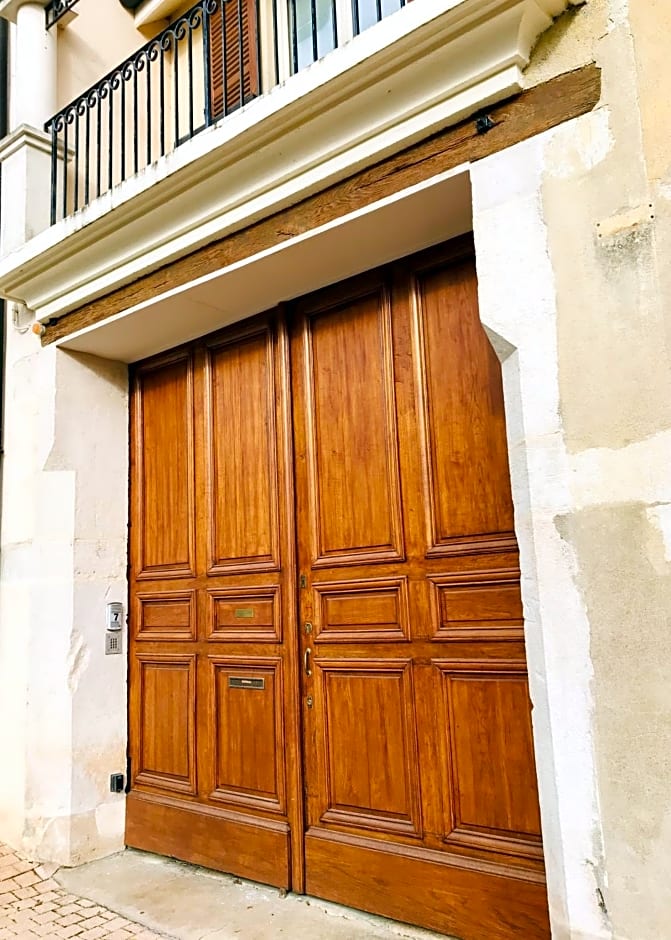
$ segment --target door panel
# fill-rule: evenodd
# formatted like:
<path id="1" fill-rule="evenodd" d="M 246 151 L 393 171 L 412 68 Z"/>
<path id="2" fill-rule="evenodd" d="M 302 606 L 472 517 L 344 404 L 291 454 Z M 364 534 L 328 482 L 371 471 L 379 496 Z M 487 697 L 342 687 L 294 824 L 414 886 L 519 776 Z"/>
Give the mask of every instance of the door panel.
<path id="1" fill-rule="evenodd" d="M 323 696 L 323 713 L 326 798 L 322 821 L 392 833 L 417 834 L 420 827 L 419 788 L 415 734 L 415 720 L 410 662 L 406 660 L 367 661 L 340 659 L 336 661 L 321 660 L 317 668 L 320 674 L 318 684 Z M 376 722 L 370 723 L 363 718 L 374 714 Z M 387 729 L 384 735 L 379 734 L 379 726 Z"/>
<path id="2" fill-rule="evenodd" d="M 159 368 L 148 368 L 138 376 L 136 436 L 138 459 L 138 477 L 135 489 L 134 513 L 139 532 L 135 547 L 137 577 L 146 579 L 194 575 L 194 435 L 193 412 L 193 363 L 190 355 L 185 353 L 169 359 Z M 169 452 L 171 460 L 164 459 Z"/>
<path id="3" fill-rule="evenodd" d="M 468 549 L 471 545 L 481 551 L 500 546 L 515 547 L 505 428 L 504 407 L 499 363 L 479 321 L 474 266 L 469 258 L 448 265 L 417 272 L 410 287 L 415 300 L 415 330 L 417 334 L 420 408 L 419 419 L 424 442 L 424 469 L 429 496 L 427 502 L 430 555 Z"/>
<path id="4" fill-rule="evenodd" d="M 127 843 L 433 928 L 466 940 L 547 940 L 549 931 L 515 539 L 499 364 L 479 321 L 472 243 L 462 239 L 328 289 L 136 367 L 132 393 L 130 728 L 132 773 L 127 812 Z"/>
<path id="5" fill-rule="evenodd" d="M 306 668 L 303 672 L 307 822 L 305 845 L 307 891 L 473 940 L 520 937 L 549 937 L 513 521 L 500 368 L 479 320 L 472 247 L 463 242 L 432 251 L 298 301 L 294 307 L 292 350 L 299 570 L 306 580 L 300 595 Z M 498 911 L 496 919 L 473 909 L 479 904 Z M 430 879 L 430 894 L 418 881 Z"/>
<path id="6" fill-rule="evenodd" d="M 130 754 L 132 774 L 127 809 L 127 844 L 288 887 L 292 880 L 289 832 L 301 837 L 296 650 L 295 633 L 295 592 L 287 342 L 284 328 L 266 317 L 139 366 L 134 377 L 132 459 L 133 526 L 131 532 Z M 293 881 L 300 884 L 301 866 L 295 863 Z"/>
<path id="7" fill-rule="evenodd" d="M 280 659 L 256 658 L 238 660 L 210 657 L 212 686 L 214 694 L 211 711 L 215 739 L 214 788 L 209 797 L 245 806 L 283 812 L 285 808 L 285 791 L 284 740 L 282 712 L 282 664 Z"/>
<path id="8" fill-rule="evenodd" d="M 377 289 L 310 320 L 304 336 L 306 367 L 305 375 L 306 437 L 311 512 L 307 520 L 311 527 L 313 564 L 319 566 L 348 563 L 365 564 L 377 559 L 386 560 L 402 557 L 401 508 L 391 355 L 389 298 L 383 290 Z M 341 511 L 343 501 L 350 500 L 355 491 L 358 498 L 346 514 Z"/>
<path id="9" fill-rule="evenodd" d="M 208 422 L 207 439 L 209 446 L 209 489 L 213 496 L 210 521 L 210 574 L 236 572 L 276 570 L 279 566 L 278 483 L 275 377 L 272 334 L 265 331 L 241 340 L 231 340 L 207 349 L 205 371 Z"/>
<path id="10" fill-rule="evenodd" d="M 452 785 L 446 785 L 445 792 L 453 795 L 446 816 L 445 840 L 450 842 L 489 847 L 537 858 L 541 856 L 539 808 L 532 788 L 520 788 L 519 784 L 534 774 L 534 759 L 525 668 L 519 663 L 502 661 L 470 663 L 436 661 L 442 675 L 445 712 L 444 723 L 448 759 L 444 767 L 451 770 Z M 508 721 L 511 715 L 519 716 L 514 725 Z"/>
<path id="11" fill-rule="evenodd" d="M 306 834 L 306 853 L 309 859 L 306 886 L 308 894 L 333 899 L 362 910 L 374 910 L 401 921 L 419 922 L 427 928 L 470 940 L 487 940 L 504 937 L 516 940 L 550 936 L 547 920 L 547 902 L 543 886 L 532 880 L 520 877 L 513 882 L 493 869 L 483 877 L 482 866 L 472 866 L 466 861 L 459 865 L 447 865 L 439 853 L 403 845 L 390 853 L 379 840 L 309 829 Z"/>
<path id="12" fill-rule="evenodd" d="M 176 791 L 191 794 L 195 793 L 195 738 L 194 717 L 195 683 L 193 656 L 147 655 L 139 654 L 137 658 L 140 672 L 139 756 L 136 781 L 171 792 Z"/>

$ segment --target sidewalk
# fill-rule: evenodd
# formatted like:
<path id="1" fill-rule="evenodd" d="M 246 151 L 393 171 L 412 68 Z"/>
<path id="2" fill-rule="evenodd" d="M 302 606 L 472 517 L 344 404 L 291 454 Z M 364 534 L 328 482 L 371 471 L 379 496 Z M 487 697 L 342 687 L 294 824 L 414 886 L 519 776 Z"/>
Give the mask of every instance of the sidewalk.
<path id="1" fill-rule="evenodd" d="M 89 940 L 449 940 L 437 934 L 308 896 L 298 895 L 149 853 L 128 850 L 70 869 L 39 866 L 0 842 L 0 939 Z"/>
<path id="2" fill-rule="evenodd" d="M 164 940 L 166 935 L 158 934 L 93 902 L 66 892 L 46 871 L 0 842 L 0 939 L 17 938 L 21 940 L 75 938 L 79 940 Z"/>

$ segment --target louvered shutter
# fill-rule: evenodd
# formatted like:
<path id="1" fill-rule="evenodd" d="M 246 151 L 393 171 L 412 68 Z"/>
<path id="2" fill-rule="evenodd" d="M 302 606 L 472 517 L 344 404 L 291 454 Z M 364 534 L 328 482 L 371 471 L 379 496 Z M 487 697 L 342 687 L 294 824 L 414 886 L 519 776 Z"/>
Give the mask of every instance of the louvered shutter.
<path id="1" fill-rule="evenodd" d="M 259 94 L 259 89 L 256 0 L 223 0 L 224 19 L 222 28 L 222 7 L 210 17 L 211 91 L 211 119 L 215 120 L 239 107 Z M 224 77 L 224 48 L 225 52 L 225 82 Z M 242 49 L 242 71 L 240 59 Z"/>

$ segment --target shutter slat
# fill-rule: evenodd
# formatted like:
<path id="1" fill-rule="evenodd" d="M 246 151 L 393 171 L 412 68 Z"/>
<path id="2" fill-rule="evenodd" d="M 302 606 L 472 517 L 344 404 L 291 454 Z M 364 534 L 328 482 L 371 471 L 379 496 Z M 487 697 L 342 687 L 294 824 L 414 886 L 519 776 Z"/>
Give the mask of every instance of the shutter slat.
<path id="1" fill-rule="evenodd" d="M 226 76 L 226 101 L 224 102 L 223 60 L 222 41 L 222 14 L 220 9 L 210 18 L 211 94 L 213 120 L 240 106 L 240 32 L 242 32 L 242 42 L 243 60 L 242 77 L 243 103 L 259 94 L 258 60 L 257 55 L 257 24 L 255 0 L 242 0 L 242 30 L 239 21 L 238 0 L 227 0 L 223 5 L 225 18 Z"/>

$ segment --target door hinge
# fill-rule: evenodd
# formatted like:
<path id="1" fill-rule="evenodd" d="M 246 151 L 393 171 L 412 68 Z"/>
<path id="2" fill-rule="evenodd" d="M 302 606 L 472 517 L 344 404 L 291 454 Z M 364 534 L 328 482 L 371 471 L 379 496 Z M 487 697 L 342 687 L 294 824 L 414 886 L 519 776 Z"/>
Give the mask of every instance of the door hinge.
<path id="1" fill-rule="evenodd" d="M 129 793 L 131 789 L 131 759 L 130 755 L 127 755 L 126 768 L 126 777 L 125 794 Z"/>

